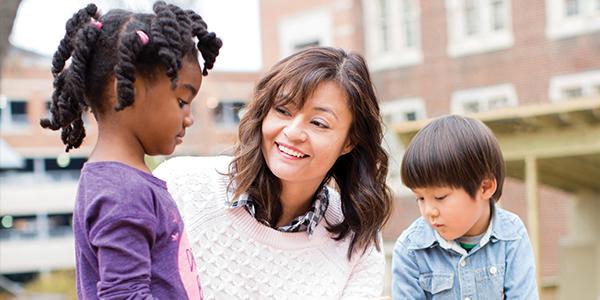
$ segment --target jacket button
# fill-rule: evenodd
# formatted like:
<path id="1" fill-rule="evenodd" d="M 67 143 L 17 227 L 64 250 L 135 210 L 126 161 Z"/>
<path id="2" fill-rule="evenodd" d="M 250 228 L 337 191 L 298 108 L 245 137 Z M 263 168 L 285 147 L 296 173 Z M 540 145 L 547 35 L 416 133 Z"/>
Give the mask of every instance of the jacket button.
<path id="1" fill-rule="evenodd" d="M 493 275 L 495 275 L 497 272 L 497 268 L 495 266 L 491 266 L 493 267 L 490 267 L 489 272 Z"/>

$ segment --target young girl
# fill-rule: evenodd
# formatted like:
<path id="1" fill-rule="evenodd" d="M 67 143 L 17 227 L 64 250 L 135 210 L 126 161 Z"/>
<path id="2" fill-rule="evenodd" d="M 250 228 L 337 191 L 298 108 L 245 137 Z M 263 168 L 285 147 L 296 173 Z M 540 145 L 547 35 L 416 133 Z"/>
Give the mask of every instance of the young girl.
<path id="1" fill-rule="evenodd" d="M 207 298 L 212 299 L 371 299 L 379 296 L 383 288 L 385 264 L 379 232 L 390 212 L 391 197 L 386 184 L 388 156 L 381 147 L 382 129 L 378 105 L 365 61 L 360 55 L 335 48 L 313 47 L 294 54 L 277 63 L 258 83 L 254 97 L 240 123 L 239 140 L 234 157 L 185 157 L 169 160 L 158 167 L 154 174 L 166 180 L 187 224 Z"/>
<path id="2" fill-rule="evenodd" d="M 524 225 L 518 216 L 494 205 L 500 199 L 505 174 L 503 157 L 497 141 L 490 130 L 480 121 L 470 118 L 458 116 L 444 116 L 434 120 L 418 132 L 409 145 L 402 161 L 401 172 L 403 183 L 414 191 L 422 217 L 401 234 L 394 248 L 392 268 L 392 295 L 395 299 L 538 299 L 533 252 Z"/>
<path id="3" fill-rule="evenodd" d="M 144 163 L 144 155 L 169 155 L 184 137 L 186 127 L 192 126 L 191 103 L 199 89 L 204 75 L 211 69 L 222 43 L 214 34 L 207 31 L 206 24 L 198 14 L 158 1 L 153 7 L 154 14 L 144 14 L 115 9 L 100 17 L 96 6 L 91 4 L 77 12 L 66 24 L 66 34 L 53 58 L 52 72 L 55 77 L 50 119 L 41 120 L 42 127 L 62 131 L 62 138 L 67 150 L 80 146 L 85 134 L 81 113 L 90 108 L 98 123 L 98 141 L 81 173 L 73 219 L 76 249 L 78 299 L 146 299 L 150 298 L 173 299 L 201 299 L 202 293 L 193 258 L 180 215 L 163 181 L 151 175 L 150 171 Z M 200 68 L 197 55 L 198 49 L 204 59 L 204 69 Z M 69 67 L 63 68 L 70 56 L 71 60 Z"/>

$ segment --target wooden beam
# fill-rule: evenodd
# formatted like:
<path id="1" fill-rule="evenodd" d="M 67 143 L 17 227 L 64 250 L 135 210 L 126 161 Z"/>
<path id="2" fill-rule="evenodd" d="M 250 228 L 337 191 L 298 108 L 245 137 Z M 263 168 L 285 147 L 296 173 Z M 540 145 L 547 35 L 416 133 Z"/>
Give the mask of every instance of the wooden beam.
<path id="1" fill-rule="evenodd" d="M 537 157 L 530 155 L 525 158 L 525 175 L 527 199 L 527 216 L 528 230 L 534 254 L 536 269 L 536 277 L 538 284 L 538 293 L 539 291 L 539 283 L 541 283 L 540 245 L 539 207 L 538 175 L 537 162 Z"/>

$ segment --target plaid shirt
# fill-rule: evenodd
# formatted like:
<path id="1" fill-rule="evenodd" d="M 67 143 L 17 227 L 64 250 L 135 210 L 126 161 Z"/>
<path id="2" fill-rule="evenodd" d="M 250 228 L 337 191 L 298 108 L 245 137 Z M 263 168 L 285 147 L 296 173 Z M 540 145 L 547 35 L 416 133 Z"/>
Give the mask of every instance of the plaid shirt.
<path id="1" fill-rule="evenodd" d="M 310 237 L 311 235 L 325 213 L 327 209 L 329 201 L 329 193 L 325 185 L 322 185 L 311 206 L 306 213 L 295 218 L 287 225 L 276 228 L 277 230 L 285 232 L 299 232 L 306 231 Z M 227 204 L 230 208 L 245 207 L 248 212 L 255 218 L 256 217 L 255 201 L 246 194 L 244 194 L 239 199 Z M 264 220 L 256 220 L 268 226 L 272 226 Z"/>

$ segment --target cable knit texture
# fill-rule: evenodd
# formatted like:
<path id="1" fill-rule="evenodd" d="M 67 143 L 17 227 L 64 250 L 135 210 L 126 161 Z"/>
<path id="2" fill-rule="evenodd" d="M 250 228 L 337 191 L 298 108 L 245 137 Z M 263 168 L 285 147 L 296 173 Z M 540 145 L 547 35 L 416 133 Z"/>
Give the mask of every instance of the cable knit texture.
<path id="1" fill-rule="evenodd" d="M 226 208 L 227 196 L 228 177 L 221 174 L 226 172 L 232 158 L 222 156 L 218 157 L 181 157 L 168 160 L 159 166 L 153 174 L 166 181 L 170 192 L 178 205 L 189 235 L 206 299 L 369 299 L 378 297 L 382 293 L 385 263 L 384 255 L 373 246 L 369 247 L 365 253 L 355 252 L 351 260 L 346 259 L 349 240 L 335 241 L 327 231 L 324 218 L 331 223 L 338 222 L 344 217 L 341 212 L 339 194 L 330 188 L 330 204 L 324 217 L 310 238 L 306 232 L 281 232 L 259 223 L 243 207 Z"/>

